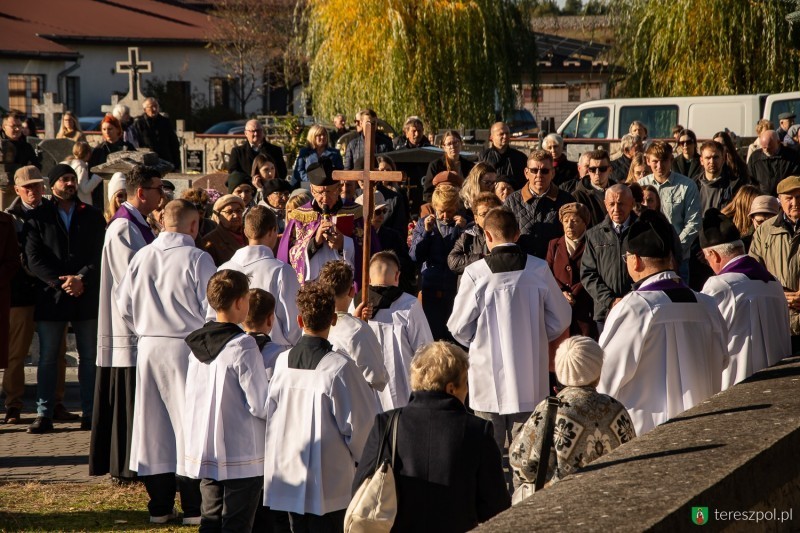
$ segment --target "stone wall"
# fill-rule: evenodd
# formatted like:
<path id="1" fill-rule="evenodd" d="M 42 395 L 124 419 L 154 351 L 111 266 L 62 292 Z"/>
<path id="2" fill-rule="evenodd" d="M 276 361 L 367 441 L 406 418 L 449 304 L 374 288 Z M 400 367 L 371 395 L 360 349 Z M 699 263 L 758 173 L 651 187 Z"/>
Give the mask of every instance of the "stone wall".
<path id="1" fill-rule="evenodd" d="M 673 419 L 645 435 L 621 447 L 577 473 L 545 489 L 481 526 L 478 531 L 620 531 L 687 531 L 694 527 L 691 518 L 692 507 L 708 507 L 709 515 L 704 531 L 800 531 L 800 464 L 797 460 L 797 451 L 800 447 L 800 357 L 786 359 Z M 722 512 L 744 512 L 737 521 Z M 775 520 L 765 521 L 767 512 L 776 512 Z M 759 522 L 741 520 L 742 516 L 763 519 Z"/>

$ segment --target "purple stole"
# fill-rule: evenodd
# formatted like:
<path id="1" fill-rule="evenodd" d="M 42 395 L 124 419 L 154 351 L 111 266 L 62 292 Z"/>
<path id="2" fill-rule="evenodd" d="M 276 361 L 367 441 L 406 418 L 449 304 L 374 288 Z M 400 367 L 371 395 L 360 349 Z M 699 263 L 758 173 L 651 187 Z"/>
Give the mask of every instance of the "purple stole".
<path id="1" fill-rule="evenodd" d="M 766 282 L 775 281 L 775 279 L 767 270 L 764 266 L 755 259 L 748 255 L 744 255 L 727 263 L 719 273 L 718 275 L 729 273 L 739 273 L 747 276 L 750 280 Z"/>
<path id="2" fill-rule="evenodd" d="M 146 243 L 150 244 L 156 239 L 151 229 L 148 225 L 142 223 L 123 205 L 121 205 L 112 218 L 109 224 L 117 219 L 126 219 L 139 229 Z"/>

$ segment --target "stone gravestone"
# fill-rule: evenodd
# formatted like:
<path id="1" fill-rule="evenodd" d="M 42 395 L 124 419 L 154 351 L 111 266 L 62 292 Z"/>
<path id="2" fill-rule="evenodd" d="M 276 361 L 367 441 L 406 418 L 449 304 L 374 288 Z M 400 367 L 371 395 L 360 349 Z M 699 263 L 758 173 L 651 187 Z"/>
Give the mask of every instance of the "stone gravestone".
<path id="1" fill-rule="evenodd" d="M 45 139 L 38 144 L 37 149 L 40 155 L 40 160 L 42 168 L 42 173 L 46 176 L 54 166 L 72 156 L 72 151 L 75 143 L 70 139 Z"/>
<path id="2" fill-rule="evenodd" d="M 136 117 L 144 114 L 143 103 L 145 97 L 141 91 L 141 74 L 152 72 L 152 61 L 140 61 L 139 51 L 139 47 L 128 47 L 128 61 L 116 61 L 115 73 L 120 74 L 127 74 L 129 78 L 129 89 L 127 94 L 121 99 L 115 101 L 112 97 L 112 105 L 100 107 L 105 112 L 111 112 L 113 108 L 117 103 L 129 106 L 131 116 Z"/>
<path id="3" fill-rule="evenodd" d="M 57 135 L 55 118 L 56 114 L 60 115 L 65 112 L 65 107 L 63 103 L 54 103 L 54 93 L 50 92 L 46 92 L 44 95 L 44 103 L 34 105 L 33 112 L 44 116 L 45 134 L 45 139 L 54 139 Z"/>
<path id="4" fill-rule="evenodd" d="M 94 173 L 102 177 L 104 181 L 103 208 L 107 202 L 107 184 L 113 174 L 117 172 L 121 172 L 127 175 L 135 165 L 146 165 L 156 167 L 162 176 L 171 172 L 174 168 L 170 162 L 160 159 L 156 153 L 147 149 L 140 149 L 138 150 L 125 150 L 109 154 L 106 162 L 90 168 L 90 172 Z"/>

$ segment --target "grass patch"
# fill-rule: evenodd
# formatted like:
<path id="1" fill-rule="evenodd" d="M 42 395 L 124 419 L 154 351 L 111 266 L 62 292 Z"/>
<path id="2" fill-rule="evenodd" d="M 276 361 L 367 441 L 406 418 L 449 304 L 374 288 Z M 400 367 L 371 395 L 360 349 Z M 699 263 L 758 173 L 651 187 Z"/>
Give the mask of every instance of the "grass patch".
<path id="1" fill-rule="evenodd" d="M 148 497 L 144 485 L 115 486 L 108 482 L 87 484 L 61 483 L 41 483 L 32 482 L 0 484 L 0 531 L 137 531 L 184 532 L 196 530 L 196 526 L 181 526 L 179 521 L 162 526 L 149 523 L 149 514 L 147 510 Z"/>

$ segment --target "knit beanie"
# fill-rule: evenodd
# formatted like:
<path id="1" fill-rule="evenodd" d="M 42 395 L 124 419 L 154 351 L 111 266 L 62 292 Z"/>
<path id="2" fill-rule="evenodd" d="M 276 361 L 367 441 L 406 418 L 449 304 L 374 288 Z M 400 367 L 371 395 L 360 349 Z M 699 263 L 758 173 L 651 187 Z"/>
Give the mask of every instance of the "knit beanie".
<path id="1" fill-rule="evenodd" d="M 556 351 L 555 364 L 556 376 L 559 382 L 566 386 L 586 386 L 595 382 L 600 376 L 604 354 L 603 350 L 597 342 L 590 338 L 582 336 L 573 336 L 563 341 Z"/>
<path id="2" fill-rule="evenodd" d="M 112 176 L 108 183 L 107 190 L 107 196 L 110 203 L 114 199 L 115 194 L 121 190 L 126 190 L 126 176 L 121 172 L 115 172 Z"/>

